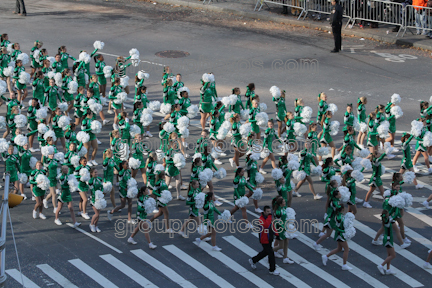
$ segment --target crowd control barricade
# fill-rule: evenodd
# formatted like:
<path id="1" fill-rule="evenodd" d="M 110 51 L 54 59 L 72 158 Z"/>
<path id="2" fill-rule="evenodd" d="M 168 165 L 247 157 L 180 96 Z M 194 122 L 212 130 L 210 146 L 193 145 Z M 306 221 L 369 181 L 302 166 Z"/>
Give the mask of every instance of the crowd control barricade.
<path id="1" fill-rule="evenodd" d="M 321 14 L 323 14 L 330 15 L 331 13 L 332 7 L 331 0 L 305 0 L 305 11 L 303 19 L 304 20 L 307 15 L 311 12 L 317 14 L 317 18 L 319 21 L 322 17 Z M 351 4 L 349 0 L 344 0 L 339 2 L 339 3 L 343 8 L 343 17 L 352 19 L 351 18 Z"/>
<path id="2" fill-rule="evenodd" d="M 304 15 L 306 14 L 305 7 L 305 0 L 258 0 L 254 9 L 254 11 L 260 11 L 263 5 L 267 5 L 269 7 L 267 4 L 268 3 L 294 8 L 300 10 L 300 15 L 298 16 L 298 20 L 299 19 Z"/>
<path id="3" fill-rule="evenodd" d="M 419 30 L 420 33 L 424 32 L 428 34 L 432 34 L 432 9 L 427 7 L 418 6 L 410 5 L 406 5 L 404 12 L 404 30 L 402 34 L 403 37 L 407 29 L 414 29 Z M 415 33 L 410 30 L 413 34 Z"/>

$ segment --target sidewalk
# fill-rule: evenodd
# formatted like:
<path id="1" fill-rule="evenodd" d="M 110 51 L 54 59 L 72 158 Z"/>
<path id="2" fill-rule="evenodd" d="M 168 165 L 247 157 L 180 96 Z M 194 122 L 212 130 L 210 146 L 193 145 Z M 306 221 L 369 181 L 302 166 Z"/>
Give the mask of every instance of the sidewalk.
<path id="1" fill-rule="evenodd" d="M 230 13 L 248 18 L 286 24 L 294 26 L 299 26 L 314 29 L 320 29 L 330 31 L 331 27 L 326 19 L 328 15 L 322 13 L 322 21 L 313 21 L 310 16 L 304 20 L 297 20 L 297 17 L 282 14 L 282 6 L 278 5 L 270 4 L 270 11 L 265 4 L 260 12 L 254 11 L 256 2 L 252 0 L 227 0 L 213 1 L 208 5 L 208 0 L 204 3 L 198 0 L 151 0 L 154 2 L 164 4 L 184 6 L 196 9 L 218 12 Z M 342 29 L 342 34 L 346 36 L 353 36 L 361 38 L 366 38 L 393 44 L 428 50 L 432 51 L 432 40 L 421 35 L 415 35 L 415 29 L 411 32 L 408 28 L 403 38 L 401 36 L 402 30 L 399 37 L 395 37 L 397 33 L 391 31 L 395 26 L 379 24 L 379 28 L 372 29 L 368 26 L 361 30 L 357 25 L 351 28 Z M 291 11 L 290 6 L 287 11 Z"/>

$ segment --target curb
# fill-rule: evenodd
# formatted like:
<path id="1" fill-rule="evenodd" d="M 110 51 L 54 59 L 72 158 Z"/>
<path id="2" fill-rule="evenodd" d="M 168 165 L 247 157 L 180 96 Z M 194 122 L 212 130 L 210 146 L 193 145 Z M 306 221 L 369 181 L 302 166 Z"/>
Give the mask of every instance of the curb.
<path id="1" fill-rule="evenodd" d="M 242 16 L 252 19 L 269 21 L 277 23 L 286 24 L 291 26 L 302 27 L 319 30 L 323 30 L 324 32 L 331 31 L 330 26 L 319 24 L 315 24 L 309 21 L 301 21 L 294 19 L 287 19 L 280 17 L 276 17 L 269 15 L 260 14 L 257 12 L 251 12 L 239 11 L 234 9 L 219 7 L 212 5 L 205 5 L 201 3 L 194 3 L 178 0 L 150 0 L 153 2 L 170 5 L 175 5 L 197 9 L 206 10 L 216 12 L 230 13 L 235 15 Z M 342 36 L 353 36 L 397 45 L 410 47 L 432 51 L 432 41 L 430 46 L 419 43 L 412 42 L 400 38 L 378 35 L 370 33 L 366 33 L 361 31 L 351 31 L 348 29 L 342 29 Z"/>

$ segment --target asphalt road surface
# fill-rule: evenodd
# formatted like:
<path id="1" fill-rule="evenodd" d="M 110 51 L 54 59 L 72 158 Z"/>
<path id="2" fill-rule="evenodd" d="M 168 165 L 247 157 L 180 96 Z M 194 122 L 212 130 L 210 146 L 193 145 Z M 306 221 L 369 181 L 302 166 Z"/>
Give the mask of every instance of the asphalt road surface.
<path id="1" fill-rule="evenodd" d="M 131 47 L 140 50 L 141 67 L 128 69 L 129 83 L 132 92 L 134 74 L 139 68 L 148 71 L 151 78 L 146 82 L 149 100 L 161 100 L 162 88 L 160 81 L 164 64 L 171 66 L 174 73 L 182 73 L 184 84 L 190 89 L 192 102 L 198 104 L 201 75 L 206 72 L 215 73 L 219 97 L 229 95 L 232 87 L 240 87 L 243 95 L 247 83 L 254 82 L 262 102 L 267 103 L 270 117 L 274 117 L 275 108 L 268 89 L 274 85 L 286 90 L 288 110 L 293 110 L 293 99 L 301 97 L 316 113 L 318 92 L 326 92 L 330 102 L 339 106 L 335 119 L 342 122 L 346 103 L 356 103 L 358 97 L 368 96 L 367 112 L 372 111 L 376 105 L 388 102 L 393 93 L 401 94 L 404 116 L 397 121 L 397 141 L 402 132 L 409 130 L 411 121 L 419 116 L 419 100 L 429 100 L 431 59 L 428 53 L 355 38 L 343 39 L 344 52 L 337 54 L 329 54 L 333 46 L 332 35 L 318 31 L 247 20 L 237 16 L 143 2 L 26 0 L 28 17 L 13 16 L 12 1 L 1 1 L 0 33 L 8 33 L 11 41 L 20 43 L 22 51 L 28 53 L 35 39 L 42 41 L 50 56 L 54 56 L 59 46 L 66 45 L 70 54 L 77 57 L 80 50 L 90 51 L 95 40 L 105 41 L 104 53 L 107 64 L 113 66 L 116 55 L 127 56 Z M 432 193 L 431 185 L 416 191 L 411 183 L 403 188 L 414 196 L 414 206 L 405 211 L 404 219 L 412 245 L 404 251 L 396 245 L 397 257 L 392 263 L 398 270 L 397 276 L 382 276 L 376 267 L 387 255 L 384 247 L 371 245 L 371 241 L 381 224 L 375 215 L 381 213 L 381 199 L 372 198 L 373 209 L 365 209 L 358 205 L 356 235 L 350 242 L 349 265 L 356 268 L 349 272 L 341 271 L 342 255 L 332 256 L 326 267 L 321 264 L 321 255 L 337 246 L 331 238 L 323 242 L 324 249 L 317 252 L 311 247 L 318 235 L 315 229 L 301 229 L 298 238 L 289 242 L 289 256 L 296 264 L 288 265 L 277 259 L 281 276 L 271 276 L 263 264 L 252 272 L 247 259 L 262 249 L 256 236 L 233 225 L 225 232 L 217 235 L 217 245 L 222 248 L 222 252 L 211 252 L 209 244 L 203 242 L 199 248 L 193 242 L 197 232 L 185 239 L 176 234 L 151 232 L 152 242 L 158 246 L 156 250 L 149 250 L 142 233 L 135 238 L 139 243 L 133 246 L 126 242 L 131 230 L 125 223 L 127 212 L 125 208 L 109 222 L 103 210 L 98 224 L 103 233 L 90 233 L 88 220 L 77 218 L 83 224 L 77 231 L 65 224 L 72 222 L 65 208 L 60 218 L 64 226 L 55 225 L 51 206 L 46 212 L 47 220 L 31 219 L 33 201 L 27 200 L 10 211 L 22 274 L 21 278 L 9 227 L 6 262 L 7 287 L 20 287 L 23 278 L 26 287 L 190 287 L 367 287 L 429 287 L 432 271 L 422 269 L 428 250 L 432 248 L 432 210 L 423 209 L 421 202 Z M 314 200 L 306 185 L 299 190 L 303 197 L 292 199 L 298 223 L 315 220 L 322 222 L 325 200 Z M 214 180 L 216 194 L 225 203 L 218 209 L 231 209 L 233 200 L 232 182 L 234 173 L 228 162 L 229 155 L 221 158 L 228 175 L 224 180 Z M 274 183 L 269 172 L 261 186 L 265 192 L 259 206 L 268 205 L 276 193 Z M 170 218 L 182 220 L 187 217 L 188 209 L 184 202 L 174 200 L 169 203 Z M 383 180 L 386 187 L 390 186 L 391 172 L 399 169 L 401 153 L 397 157 L 383 162 L 387 169 Z M 102 164 L 102 151 L 108 147 L 111 125 L 106 125 L 98 136 L 101 143 L 96 161 Z M 192 121 L 188 142 L 195 143 L 200 131 L 197 118 Z M 183 58 L 161 58 L 155 54 L 170 50 L 187 52 Z M 427 185 L 431 179 L 425 166 L 419 165 L 423 173 L 418 175 L 418 180 Z M 364 199 L 367 187 L 366 183 L 356 185 L 358 197 Z M 156 136 L 160 116 L 155 116 L 150 132 Z M 324 195 L 324 185 L 314 176 L 316 191 Z M 248 207 L 249 221 L 258 217 L 251 203 Z M 189 163 L 183 170 L 183 181 L 189 181 Z M 334 141 L 340 146 L 342 141 L 341 131 Z M 148 140 L 155 147 L 160 141 L 155 137 Z M 271 166 L 269 162 L 264 169 L 271 173 Z M 74 195 L 76 211 L 79 195 Z M 238 211 L 235 215 L 237 222 L 241 216 Z M 370 171 L 364 174 L 369 179 Z M 142 181 L 138 173 L 137 182 Z M 132 112 L 131 105 L 126 110 Z"/>

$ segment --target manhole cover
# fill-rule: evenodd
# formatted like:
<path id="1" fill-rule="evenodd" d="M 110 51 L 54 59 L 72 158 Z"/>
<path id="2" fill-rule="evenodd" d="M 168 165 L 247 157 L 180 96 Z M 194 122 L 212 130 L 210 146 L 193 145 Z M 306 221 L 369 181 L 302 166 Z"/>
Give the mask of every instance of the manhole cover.
<path id="1" fill-rule="evenodd" d="M 179 58 L 186 57 L 190 55 L 188 52 L 182 51 L 170 50 L 165 51 L 157 52 L 155 55 L 162 58 Z"/>

